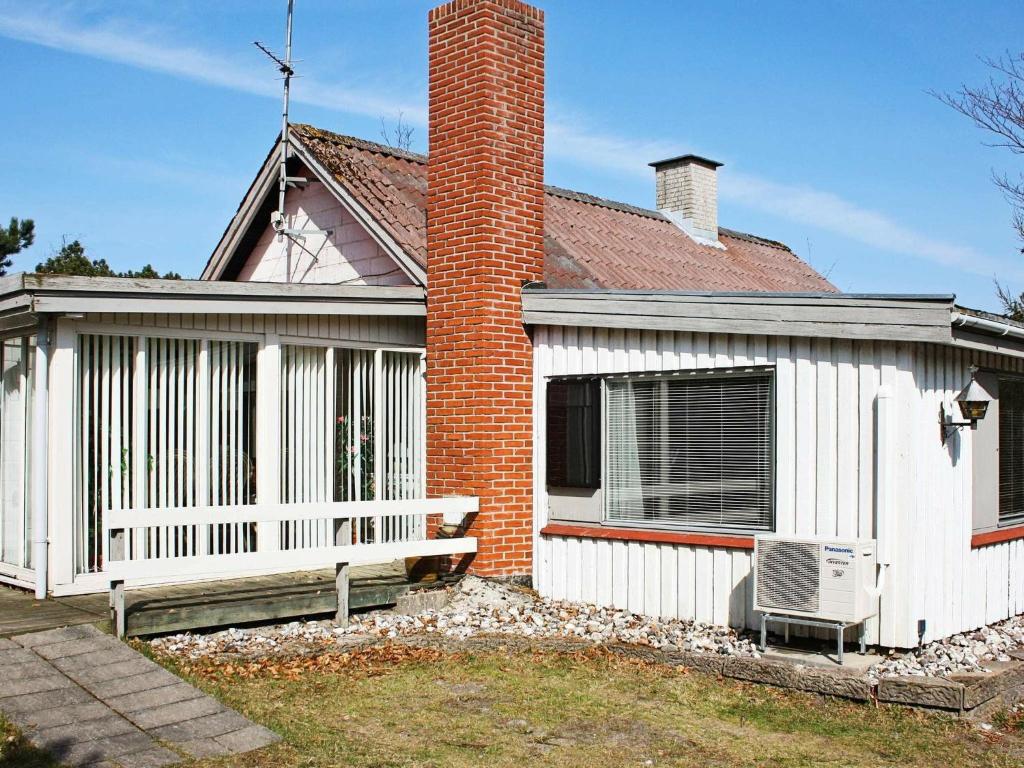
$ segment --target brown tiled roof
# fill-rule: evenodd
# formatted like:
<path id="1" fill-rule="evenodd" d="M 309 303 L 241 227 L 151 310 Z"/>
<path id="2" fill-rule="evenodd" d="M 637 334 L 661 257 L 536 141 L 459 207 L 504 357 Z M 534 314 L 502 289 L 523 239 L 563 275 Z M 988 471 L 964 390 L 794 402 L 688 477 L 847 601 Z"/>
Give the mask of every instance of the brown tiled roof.
<path id="1" fill-rule="evenodd" d="M 657 212 L 550 186 L 546 188 L 545 223 L 545 282 L 552 288 L 606 288 L 680 290 L 833 292 L 836 288 L 781 243 L 721 228 L 720 238 L 725 250 L 698 244 Z M 358 200 L 404 251 L 425 267 L 426 156 L 299 124 L 292 126 L 293 133 L 316 159 Z"/>

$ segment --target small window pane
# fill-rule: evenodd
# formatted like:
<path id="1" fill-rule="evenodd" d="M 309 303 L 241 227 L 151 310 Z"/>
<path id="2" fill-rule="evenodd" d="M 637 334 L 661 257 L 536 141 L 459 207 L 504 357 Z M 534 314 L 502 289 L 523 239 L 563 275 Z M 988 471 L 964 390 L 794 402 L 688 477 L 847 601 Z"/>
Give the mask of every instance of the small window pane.
<path id="1" fill-rule="evenodd" d="M 600 481 L 600 382 L 596 380 L 581 381 L 553 381 L 548 384 L 547 393 L 547 484 L 552 487 L 573 488 L 597 488 Z"/>

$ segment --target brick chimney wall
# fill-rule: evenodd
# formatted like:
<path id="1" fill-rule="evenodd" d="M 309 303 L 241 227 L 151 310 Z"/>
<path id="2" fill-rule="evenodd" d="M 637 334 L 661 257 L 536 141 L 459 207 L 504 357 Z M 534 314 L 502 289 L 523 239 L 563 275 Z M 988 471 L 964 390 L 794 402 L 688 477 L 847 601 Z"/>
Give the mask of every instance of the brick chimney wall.
<path id="1" fill-rule="evenodd" d="M 428 496 L 471 495 L 480 497 L 480 509 L 467 534 L 477 536 L 479 549 L 469 569 L 484 576 L 526 576 L 532 573 L 533 462 L 532 426 L 532 345 L 521 320 L 521 285 L 543 277 L 544 28 L 542 11 L 515 0 L 454 0 L 429 12 L 429 146 L 427 216 L 427 488 Z"/>

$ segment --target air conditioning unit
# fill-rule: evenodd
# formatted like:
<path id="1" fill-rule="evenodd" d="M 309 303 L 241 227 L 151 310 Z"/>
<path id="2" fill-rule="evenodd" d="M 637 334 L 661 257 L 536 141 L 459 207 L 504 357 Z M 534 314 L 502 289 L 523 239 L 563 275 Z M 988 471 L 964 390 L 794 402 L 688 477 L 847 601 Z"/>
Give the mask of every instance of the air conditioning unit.
<path id="1" fill-rule="evenodd" d="M 755 586 L 754 610 L 758 612 L 841 622 L 858 623 L 875 614 L 878 600 L 871 594 L 876 582 L 876 550 L 874 541 L 792 537 L 773 535 L 755 537 L 754 582 Z"/>

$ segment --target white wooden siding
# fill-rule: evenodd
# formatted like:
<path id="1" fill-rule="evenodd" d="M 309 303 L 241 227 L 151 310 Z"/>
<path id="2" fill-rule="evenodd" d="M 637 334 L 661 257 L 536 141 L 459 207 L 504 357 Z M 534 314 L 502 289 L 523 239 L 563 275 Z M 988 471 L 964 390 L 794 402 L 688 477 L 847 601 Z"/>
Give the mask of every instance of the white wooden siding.
<path id="1" fill-rule="evenodd" d="M 868 641 L 888 646 L 916 645 L 918 618 L 927 620 L 926 640 L 945 636 L 1024 611 L 1024 541 L 971 549 L 970 430 L 962 431 L 943 447 L 938 439 L 939 402 L 950 403 L 968 379 L 971 362 L 1019 371 L 1021 363 L 924 343 L 818 339 L 574 327 L 540 326 L 535 329 L 536 510 L 534 579 L 542 595 L 585 601 L 656 615 L 684 617 L 706 622 L 753 626 L 751 552 L 693 546 L 542 536 L 538 532 L 547 522 L 547 499 L 544 484 L 544 382 L 547 376 L 771 365 L 776 376 L 776 530 L 781 533 L 875 538 L 875 401 L 883 384 L 895 394 L 889 431 L 896 437 L 887 450 L 892 457 L 893 557 L 878 617 L 868 622 Z"/>

